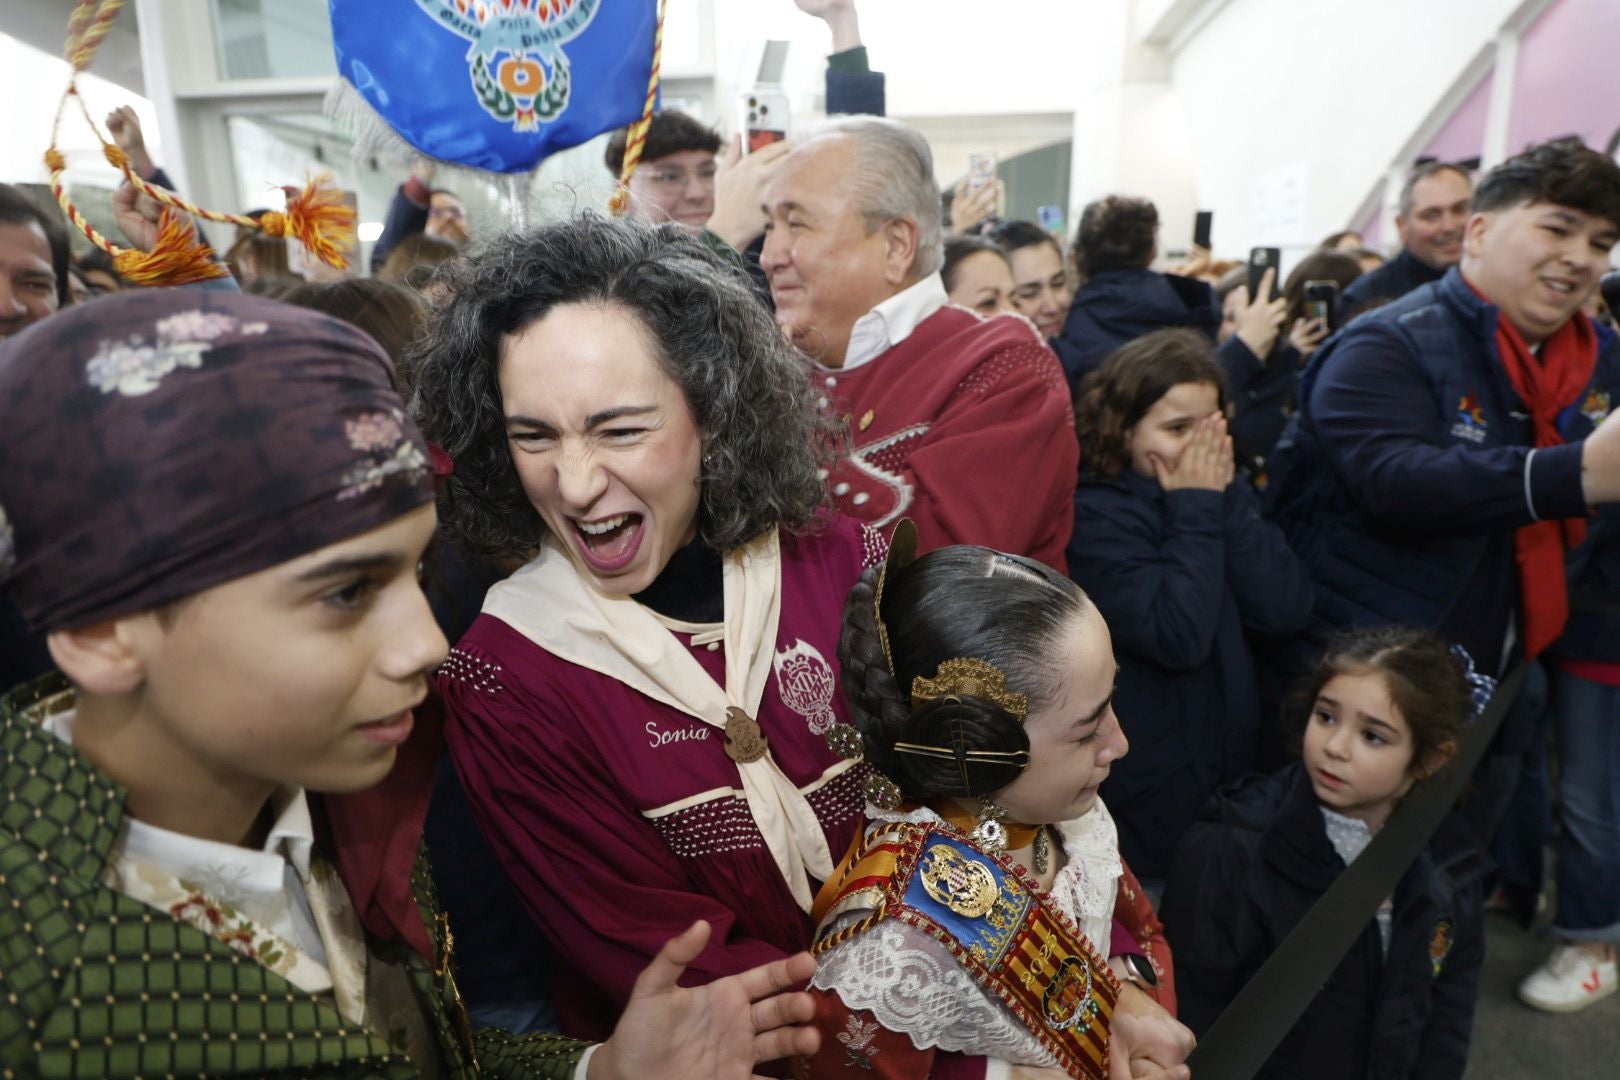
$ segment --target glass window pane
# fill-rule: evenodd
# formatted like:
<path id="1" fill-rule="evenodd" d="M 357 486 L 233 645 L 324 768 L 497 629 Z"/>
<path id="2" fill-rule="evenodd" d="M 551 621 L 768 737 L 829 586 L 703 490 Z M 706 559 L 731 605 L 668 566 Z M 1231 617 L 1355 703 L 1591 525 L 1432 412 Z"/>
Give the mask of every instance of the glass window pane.
<path id="1" fill-rule="evenodd" d="M 331 75 L 336 73 L 326 0 L 214 0 L 215 15 L 214 24 L 221 77 L 226 80 Z"/>

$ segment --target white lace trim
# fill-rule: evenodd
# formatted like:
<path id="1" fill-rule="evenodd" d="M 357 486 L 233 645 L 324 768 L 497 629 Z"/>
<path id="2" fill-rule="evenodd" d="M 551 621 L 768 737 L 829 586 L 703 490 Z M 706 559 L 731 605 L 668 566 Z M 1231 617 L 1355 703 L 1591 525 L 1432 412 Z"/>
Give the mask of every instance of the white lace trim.
<path id="1" fill-rule="evenodd" d="M 1112 925 L 1119 879 L 1122 873 L 1115 822 L 1099 799 L 1091 811 L 1079 818 L 1055 826 L 1061 837 L 1068 862 L 1055 876 L 1050 895 L 1055 904 L 1074 920 L 1081 932 L 1103 956 L 1107 956 L 1112 936 Z"/>
<path id="2" fill-rule="evenodd" d="M 1053 1067 L 1058 1063 L 1000 1003 L 986 995 L 944 945 L 920 931 L 894 920 L 886 920 L 822 957 L 811 985 L 834 992 L 852 1010 L 869 1010 L 887 1030 L 905 1033 L 920 1050 L 930 1047 L 1001 1058 L 1014 1063 Z M 865 916 L 863 911 L 836 921 L 835 929 Z"/>
<path id="3" fill-rule="evenodd" d="M 891 919 L 829 951 L 820 958 L 812 986 L 836 992 L 847 1008 L 870 1011 L 886 1029 L 907 1034 L 919 1049 L 934 1047 L 1034 1066 L 1055 1067 L 1056 1061 L 1000 1003 L 979 986 L 943 944 L 916 929 Z M 1057 907 L 1076 922 L 1082 933 L 1105 955 L 1108 949 L 1120 864 L 1115 823 L 1100 801 L 1083 817 L 1057 825 L 1068 863 L 1057 873 L 1050 896 Z M 942 817 L 925 807 L 904 813 L 882 810 L 869 804 L 866 812 L 874 824 L 944 824 Z M 870 909 L 857 909 L 841 913 L 822 933 L 831 934 L 866 917 Z"/>

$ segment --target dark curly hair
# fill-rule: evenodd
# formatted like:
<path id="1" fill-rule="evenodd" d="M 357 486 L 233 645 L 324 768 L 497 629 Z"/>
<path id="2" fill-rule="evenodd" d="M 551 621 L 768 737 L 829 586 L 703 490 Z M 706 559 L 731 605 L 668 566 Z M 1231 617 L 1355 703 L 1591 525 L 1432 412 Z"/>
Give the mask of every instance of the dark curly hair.
<path id="1" fill-rule="evenodd" d="M 1425 776 L 1434 770 L 1430 755 L 1454 751 L 1473 712 L 1472 692 L 1461 661 L 1446 643 L 1429 631 L 1399 626 L 1345 630 L 1332 639 L 1314 670 L 1294 687 L 1289 700 L 1290 729 L 1300 734 L 1322 688 L 1335 676 L 1375 673 L 1384 676 L 1391 700 L 1413 734 L 1413 754 L 1409 769 Z"/>
<path id="2" fill-rule="evenodd" d="M 989 763 L 962 758 L 964 751 L 1028 752 L 1030 742 L 1021 721 L 991 701 L 969 697 L 935 699 L 913 708 L 909 693 L 914 677 L 934 677 L 943 661 L 971 657 L 993 663 L 1006 677 L 1009 690 L 1027 695 L 1031 712 L 1049 704 L 1060 676 L 1053 644 L 1089 601 L 1070 579 L 1035 561 L 976 546 L 942 547 L 890 576 L 885 586 L 882 615 L 895 665 L 891 674 L 880 643 L 874 597 L 880 566 L 865 571 L 847 600 L 838 652 L 842 684 L 854 724 L 861 733 L 867 762 L 897 783 L 906 798 L 924 801 L 941 797 L 989 795 L 1015 780 L 1026 762 Z M 952 748 L 957 756 L 950 760 L 896 751 L 896 743 Z"/>
<path id="3" fill-rule="evenodd" d="M 826 497 L 824 474 L 848 440 L 844 424 L 818 406 L 806 372 L 745 277 L 696 236 L 675 225 L 654 226 L 588 215 L 496 240 L 474 257 L 441 268 L 448 295 L 413 357 L 417 384 L 411 407 L 424 434 L 451 455 L 455 471 L 440 491 L 440 518 L 471 550 L 497 558 L 529 557 L 547 530 L 524 493 L 511 459 L 498 377 L 503 342 L 565 303 L 615 303 L 638 315 L 658 345 L 665 372 L 679 385 L 705 443 L 698 527 L 704 541 L 719 551 L 735 549 L 771 527 L 802 531 L 812 526 Z"/>
<path id="4" fill-rule="evenodd" d="M 976 233 L 988 239 L 1009 255 L 1024 248 L 1049 244 L 1062 260 L 1062 246 L 1052 234 L 1036 223 L 1022 220 L 987 219 Z"/>
<path id="5" fill-rule="evenodd" d="M 1082 212 L 1073 247 L 1074 264 L 1081 275 L 1088 278 L 1107 271 L 1145 269 L 1152 263 L 1155 251 L 1159 220 L 1155 205 L 1147 199 L 1116 195 L 1112 195 L 1088 204 Z"/>
<path id="6" fill-rule="evenodd" d="M 1484 176 L 1474 190 L 1471 209 L 1475 212 L 1490 212 L 1536 201 L 1563 206 L 1606 219 L 1620 230 L 1620 165 L 1612 158 L 1586 146 L 1580 138 L 1572 136 L 1535 145 L 1502 163 Z"/>
<path id="7" fill-rule="evenodd" d="M 1180 328 L 1155 331 L 1121 346 L 1083 380 L 1076 400 L 1076 428 L 1081 450 L 1081 463 L 1087 473 L 1106 480 L 1119 475 L 1129 464 L 1126 435 L 1171 388 L 1184 383 L 1206 383 L 1216 386 L 1220 410 L 1226 412 L 1228 400 L 1225 376 L 1208 338 L 1196 331 Z"/>

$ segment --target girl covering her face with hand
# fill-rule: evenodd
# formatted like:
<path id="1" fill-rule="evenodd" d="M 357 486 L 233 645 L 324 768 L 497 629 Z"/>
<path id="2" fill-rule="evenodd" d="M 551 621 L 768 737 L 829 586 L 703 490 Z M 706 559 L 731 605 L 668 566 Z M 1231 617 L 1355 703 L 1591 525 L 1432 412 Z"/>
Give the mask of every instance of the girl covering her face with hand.
<path id="1" fill-rule="evenodd" d="M 1492 680 L 1473 675 L 1465 654 L 1423 631 L 1389 628 L 1351 631 L 1334 641 L 1296 698 L 1308 706 L 1301 761 L 1273 775 L 1248 778 L 1211 802 L 1176 852 L 1161 914 L 1174 941 L 1183 1017 L 1198 1031 L 1208 1027 L 1348 864 L 1356 858 L 1415 784 L 1437 772 L 1456 752 L 1464 725 L 1487 694 Z M 1464 1071 L 1483 951 L 1481 880 L 1488 865 L 1466 826 L 1453 815 L 1440 826 L 1259 1076 L 1460 1078 Z"/>
<path id="2" fill-rule="evenodd" d="M 1121 712 L 1133 718 L 1136 751 L 1114 771 L 1103 793 L 1119 825 L 1122 854 L 1150 887 L 1163 877 L 1172 848 L 1218 785 L 1256 767 L 1260 703 L 1248 636 L 1293 633 L 1305 624 L 1314 598 L 1309 578 L 1276 529 L 1260 518 L 1252 490 L 1235 476 L 1223 377 L 1207 340 L 1192 330 L 1166 330 L 1147 335 L 1117 350 L 1083 385 L 1076 409 L 1082 464 L 1069 557 L 1070 575 L 1086 590 L 1114 631 L 1121 669 L 1117 694 Z"/>

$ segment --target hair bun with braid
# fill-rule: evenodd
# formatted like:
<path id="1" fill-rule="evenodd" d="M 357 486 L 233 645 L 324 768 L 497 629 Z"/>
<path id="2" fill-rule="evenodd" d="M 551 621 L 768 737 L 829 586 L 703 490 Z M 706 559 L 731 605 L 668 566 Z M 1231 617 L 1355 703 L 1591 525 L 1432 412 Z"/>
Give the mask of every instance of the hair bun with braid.
<path id="1" fill-rule="evenodd" d="M 894 751 L 900 771 L 892 776 L 904 793 L 924 798 L 932 796 L 984 796 L 998 790 L 1014 780 L 1029 762 L 1029 741 L 1020 719 L 991 701 L 973 697 L 950 696 L 923 702 L 909 713 Z"/>
<path id="2" fill-rule="evenodd" d="M 1047 568 L 976 546 L 961 545 L 938 549 L 908 565 L 891 567 L 883 587 L 881 624 L 888 634 L 890 656 L 885 655 L 875 598 L 882 566 L 867 569 L 851 592 L 845 607 L 839 654 L 842 686 L 869 765 L 896 783 L 906 798 L 924 802 L 942 797 L 989 796 L 1013 781 L 1028 763 L 1030 745 L 1023 718 L 1007 708 L 1022 694 L 1032 711 L 1051 696 L 1051 688 L 1060 677 L 1054 645 L 1086 602 L 1074 583 Z M 1005 679 L 1007 695 L 1001 703 L 963 691 L 977 684 L 941 675 L 954 662 L 980 661 Z M 911 690 L 916 679 L 947 683 L 938 695 L 914 702 Z"/>

